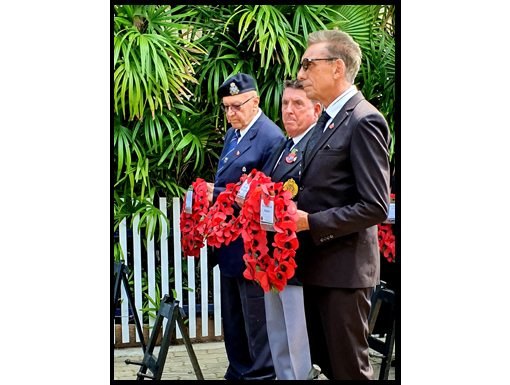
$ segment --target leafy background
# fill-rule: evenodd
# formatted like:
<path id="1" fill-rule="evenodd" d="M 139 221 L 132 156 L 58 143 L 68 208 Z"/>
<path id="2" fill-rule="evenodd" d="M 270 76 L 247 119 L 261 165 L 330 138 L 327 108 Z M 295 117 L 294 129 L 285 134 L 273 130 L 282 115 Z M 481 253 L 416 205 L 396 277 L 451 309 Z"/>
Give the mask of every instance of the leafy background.
<path id="1" fill-rule="evenodd" d="M 227 128 L 227 121 L 220 108 L 216 90 L 227 78 L 239 72 L 250 74 L 256 79 L 261 99 L 261 107 L 268 117 L 283 129 L 280 113 L 283 80 L 296 78 L 308 34 L 316 30 L 337 28 L 350 34 L 360 45 L 363 55 L 362 64 L 355 83 L 369 101 L 379 109 L 388 122 L 393 137 L 392 152 L 395 141 L 395 5 L 118 5 L 114 5 L 114 70 L 113 89 L 114 151 L 112 175 L 114 187 L 114 231 L 122 219 L 137 213 L 143 214 L 139 225 L 151 236 L 155 234 L 156 224 L 162 221 L 161 211 L 151 203 L 164 195 L 169 203 L 174 196 L 181 196 L 196 177 L 212 181 L 222 145 L 222 137 Z"/>

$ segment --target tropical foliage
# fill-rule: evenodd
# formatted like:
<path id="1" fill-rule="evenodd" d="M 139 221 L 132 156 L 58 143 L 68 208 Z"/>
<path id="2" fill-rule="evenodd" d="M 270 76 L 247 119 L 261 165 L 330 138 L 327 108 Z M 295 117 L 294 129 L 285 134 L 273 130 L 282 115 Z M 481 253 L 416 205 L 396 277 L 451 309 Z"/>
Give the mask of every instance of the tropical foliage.
<path id="1" fill-rule="evenodd" d="M 197 177 L 212 181 L 227 122 L 216 94 L 218 87 L 230 76 L 239 72 L 248 73 L 256 79 L 261 99 L 261 109 L 281 128 L 280 103 L 283 90 L 281 81 L 296 77 L 301 56 L 306 48 L 306 36 L 314 30 L 338 28 L 350 34 L 360 44 L 363 54 L 362 66 L 355 83 L 369 101 L 385 115 L 394 137 L 395 107 L 395 42 L 394 5 L 138 5 L 114 5 L 114 66 L 113 91 L 114 143 L 113 169 L 115 229 L 122 219 L 136 213 L 142 213 L 141 227 L 145 227 L 149 236 L 155 234 L 156 224 L 165 218 L 152 203 L 158 196 L 182 196 L 187 188 Z"/>

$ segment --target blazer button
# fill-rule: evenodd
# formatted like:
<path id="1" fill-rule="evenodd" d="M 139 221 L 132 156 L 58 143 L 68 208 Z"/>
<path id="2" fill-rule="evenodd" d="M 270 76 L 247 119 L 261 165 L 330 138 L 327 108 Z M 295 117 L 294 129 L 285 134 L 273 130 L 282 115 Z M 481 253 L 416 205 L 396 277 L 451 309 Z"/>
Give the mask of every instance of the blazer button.
<path id="1" fill-rule="evenodd" d="M 302 184 L 299 188 L 300 192 L 301 191 L 303 190 L 305 186 L 303 185 Z"/>

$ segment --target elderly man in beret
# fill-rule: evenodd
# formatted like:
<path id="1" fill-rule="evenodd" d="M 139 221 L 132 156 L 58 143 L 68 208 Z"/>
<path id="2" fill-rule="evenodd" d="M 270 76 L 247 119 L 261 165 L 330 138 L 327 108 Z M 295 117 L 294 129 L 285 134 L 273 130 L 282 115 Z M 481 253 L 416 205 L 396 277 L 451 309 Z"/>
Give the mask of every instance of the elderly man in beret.
<path id="1" fill-rule="evenodd" d="M 275 373 L 268 341 L 263 288 L 244 278 L 245 263 L 243 259 L 244 247 L 242 237 L 235 241 L 218 249 L 218 259 L 221 275 L 221 305 L 225 343 L 229 364 L 225 377 L 226 380 L 253 379 L 275 379 Z M 218 88 L 218 96 L 223 100 L 222 107 L 231 126 L 227 132 L 214 183 L 208 183 L 208 197 L 211 203 L 214 203 L 227 184 L 238 182 L 242 175 L 250 173 L 254 169 L 261 171 L 269 159 L 275 147 L 286 141 L 280 128 L 273 123 L 259 108 L 259 98 L 254 79 L 248 75 L 240 73 L 229 78 Z M 239 207 L 235 205 L 235 215 L 239 214 Z"/>

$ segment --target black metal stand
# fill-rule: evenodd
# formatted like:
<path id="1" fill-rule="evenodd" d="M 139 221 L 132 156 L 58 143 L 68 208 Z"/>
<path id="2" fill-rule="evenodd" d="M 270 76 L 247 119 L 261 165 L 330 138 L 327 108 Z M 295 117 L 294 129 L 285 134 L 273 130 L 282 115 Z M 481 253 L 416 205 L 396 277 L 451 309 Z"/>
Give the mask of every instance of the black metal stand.
<path id="1" fill-rule="evenodd" d="M 154 380 L 161 380 L 162 374 L 173 332 L 177 323 L 179 327 L 195 373 L 198 380 L 204 380 L 203 376 L 184 324 L 183 317 L 185 313 L 179 306 L 179 301 L 175 300 L 170 295 L 165 295 L 161 302 L 161 305 L 158 311 L 154 327 L 150 337 L 147 350 L 144 355 L 142 362 L 134 362 L 127 359 L 125 364 L 132 364 L 142 366 L 137 374 L 137 380 L 151 379 Z M 163 323 L 164 318 L 168 319 L 163 336 L 159 353 L 159 357 L 156 358 L 153 354 L 157 339 Z M 146 374 L 148 368 L 152 373 L 152 375 Z"/>
<path id="2" fill-rule="evenodd" d="M 145 343 L 141 324 L 138 317 L 134 301 L 129 287 L 129 283 L 128 278 L 129 270 L 127 266 L 122 262 L 114 262 L 114 275 L 116 274 L 112 312 L 112 319 L 114 318 L 115 314 L 116 307 L 120 296 L 121 285 L 123 281 L 126 294 L 128 298 L 129 307 L 131 308 L 133 315 L 137 332 L 139 336 L 142 347 L 143 352 L 146 353 L 146 347 Z"/>
<path id="3" fill-rule="evenodd" d="M 370 348 L 382 354 L 382 362 L 379 376 L 379 380 L 387 380 L 388 378 L 392 359 L 395 336 L 395 292 L 386 288 L 385 282 L 381 280 L 381 284 L 377 286 L 373 299 L 373 303 L 369 317 L 369 333 L 368 340 Z M 391 308 L 390 316 L 388 317 L 385 329 L 386 338 L 384 343 L 372 335 L 372 334 L 382 302 L 389 303 Z"/>

